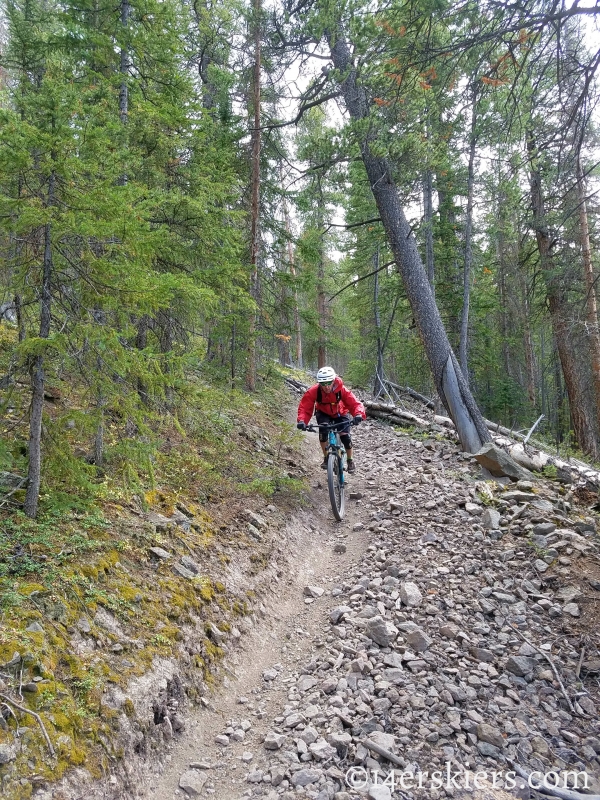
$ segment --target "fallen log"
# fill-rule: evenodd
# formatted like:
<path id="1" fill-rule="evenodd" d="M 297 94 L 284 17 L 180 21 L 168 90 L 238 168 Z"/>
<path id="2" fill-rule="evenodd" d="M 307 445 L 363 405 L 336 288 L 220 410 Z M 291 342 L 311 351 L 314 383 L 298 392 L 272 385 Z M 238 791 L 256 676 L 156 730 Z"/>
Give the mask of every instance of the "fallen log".
<path id="1" fill-rule="evenodd" d="M 287 377 L 283 380 L 295 390 L 303 393 L 307 391 L 308 387 L 301 382 L 297 380 L 292 378 Z"/>
<path id="2" fill-rule="evenodd" d="M 399 408 L 391 403 L 385 403 L 378 401 L 365 401 L 365 407 L 369 409 L 373 409 L 381 411 L 391 412 L 395 412 Z"/>
<path id="3" fill-rule="evenodd" d="M 418 417 L 410 412 L 408 412 L 398 409 L 397 407 L 392 410 L 388 410 L 380 408 L 374 408 L 372 403 L 367 402 L 365 405 L 368 415 L 381 419 L 384 419 L 405 426 L 415 426 L 426 428 L 430 428 L 430 422 Z"/>
<path id="4" fill-rule="evenodd" d="M 428 408 L 432 410 L 435 408 L 434 402 L 430 399 L 407 386 L 405 387 L 397 384 L 386 379 L 384 379 L 383 383 L 395 389 L 400 392 L 407 394 L 411 397 L 423 403 Z"/>

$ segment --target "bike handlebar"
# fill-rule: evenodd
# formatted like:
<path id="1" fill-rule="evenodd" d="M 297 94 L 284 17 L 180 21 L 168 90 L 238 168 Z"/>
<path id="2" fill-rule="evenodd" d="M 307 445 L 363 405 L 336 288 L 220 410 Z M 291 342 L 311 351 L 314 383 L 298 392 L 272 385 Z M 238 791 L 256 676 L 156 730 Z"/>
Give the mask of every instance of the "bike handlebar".
<path id="1" fill-rule="evenodd" d="M 306 426 L 305 430 L 308 432 L 318 432 L 319 428 L 323 428 L 327 430 L 337 430 L 338 428 L 348 424 L 353 425 L 357 425 L 352 418 L 352 420 L 344 419 L 343 421 L 331 423 L 327 423 L 314 425 L 312 423 Z"/>

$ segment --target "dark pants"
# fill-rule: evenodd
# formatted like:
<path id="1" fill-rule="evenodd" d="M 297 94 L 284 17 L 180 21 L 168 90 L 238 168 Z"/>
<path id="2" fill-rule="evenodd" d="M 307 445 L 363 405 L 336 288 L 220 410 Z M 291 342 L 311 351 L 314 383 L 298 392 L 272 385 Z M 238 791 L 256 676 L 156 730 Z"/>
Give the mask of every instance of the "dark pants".
<path id="1" fill-rule="evenodd" d="M 338 423 L 336 429 L 346 450 L 352 449 L 352 442 L 350 434 L 350 418 L 346 416 L 333 417 L 317 409 L 315 415 L 318 426 L 334 423 Z M 328 439 L 328 430 L 324 427 L 319 427 L 319 440 L 325 443 Z"/>

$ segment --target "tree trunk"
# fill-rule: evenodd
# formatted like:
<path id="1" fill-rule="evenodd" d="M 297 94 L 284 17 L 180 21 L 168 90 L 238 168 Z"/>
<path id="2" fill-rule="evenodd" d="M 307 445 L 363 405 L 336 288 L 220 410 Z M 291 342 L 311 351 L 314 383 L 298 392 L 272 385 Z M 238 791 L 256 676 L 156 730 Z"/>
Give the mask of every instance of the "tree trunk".
<path id="1" fill-rule="evenodd" d="M 126 124 L 128 119 L 128 87 L 126 78 L 129 70 L 129 52 L 125 43 L 120 49 L 120 73 L 122 77 L 121 83 L 119 89 L 119 110 L 120 120 L 122 124 Z M 130 11 L 130 6 L 128 0 L 121 0 L 121 24 L 125 32 L 127 31 Z"/>
<path id="2" fill-rule="evenodd" d="M 535 369 L 535 359 L 531 323 L 530 304 L 528 294 L 528 288 L 526 274 L 524 267 L 520 262 L 518 249 L 521 238 L 517 227 L 516 245 L 517 249 L 518 275 L 518 280 L 521 297 L 521 320 L 523 335 L 523 344 L 525 356 L 526 375 L 527 393 L 530 404 L 535 408 L 537 394 L 536 390 Z"/>
<path id="3" fill-rule="evenodd" d="M 234 319 L 232 325 L 231 340 L 230 363 L 231 389 L 233 390 L 235 385 L 236 371 L 235 351 L 236 343 L 236 324 Z"/>
<path id="4" fill-rule="evenodd" d="M 557 454 L 560 454 L 560 446 L 564 439 L 563 413 L 564 395 L 562 385 L 562 378 L 560 353 L 555 339 L 555 347 L 553 352 L 554 378 L 555 389 L 554 394 L 556 399 L 555 404 L 555 435 Z M 576 423 L 571 413 L 571 420 L 573 427 L 573 431 Z"/>
<path id="5" fill-rule="evenodd" d="M 476 452 L 491 438 L 482 416 L 470 392 L 449 342 L 418 250 L 416 241 L 400 203 L 398 192 L 386 159 L 375 154 L 371 147 L 373 133 L 365 133 L 359 141 L 362 159 L 388 240 L 402 278 L 415 320 L 431 367 L 438 392 L 456 427 L 463 449 L 469 452 Z M 369 117 L 369 107 L 365 89 L 358 82 L 349 47 L 339 27 L 334 34 L 327 32 L 333 65 L 342 77 L 340 87 L 348 111 L 352 119 L 358 121 Z"/>
<path id="6" fill-rule="evenodd" d="M 325 286 L 325 267 L 324 234 L 320 233 L 319 253 L 317 271 L 317 310 L 319 331 L 318 338 L 318 367 L 320 368 L 326 365 L 328 357 L 327 352 L 327 330 L 328 326 L 327 305 Z M 325 204 L 320 173 L 317 179 L 318 210 L 317 208 L 317 230 L 322 232 L 325 225 L 324 221 L 325 215 Z"/>
<path id="7" fill-rule="evenodd" d="M 135 345 L 138 350 L 143 350 L 147 345 L 147 337 L 150 321 L 147 315 L 143 315 L 139 320 L 137 324 L 137 330 L 135 342 Z M 147 404 L 149 401 L 148 390 L 141 377 L 138 377 L 137 382 L 137 393 L 142 403 Z"/>
<path id="8" fill-rule="evenodd" d="M 435 295 L 435 275 L 434 252 L 433 225 L 433 188 L 432 173 L 429 168 L 424 172 L 423 181 L 424 215 L 425 233 L 426 270 L 429 282 L 432 290 Z"/>
<path id="9" fill-rule="evenodd" d="M 440 235 L 442 242 L 444 257 L 442 263 L 442 273 L 451 297 L 447 327 L 450 340 L 458 347 L 460 340 L 460 318 L 457 310 L 459 291 L 462 295 L 462 271 L 459 264 L 458 251 L 462 248 L 457 234 L 459 227 L 456 216 L 454 198 L 450 191 L 452 185 L 446 173 L 436 173 L 436 185 L 438 197 L 438 210 L 440 225 Z"/>
<path id="10" fill-rule="evenodd" d="M 24 341 L 26 336 L 25 322 L 23 316 L 22 298 L 20 293 L 15 293 L 13 299 L 17 324 L 18 334 L 18 340 L 20 343 Z M 21 198 L 23 183 L 23 179 L 21 175 L 19 175 L 17 189 L 17 199 Z M 20 247 L 17 236 L 14 240 L 14 253 L 15 261 L 18 257 Z M 22 109 L 20 114 L 22 122 L 25 118 L 25 115 Z"/>
<path id="11" fill-rule="evenodd" d="M 99 407 L 99 418 L 94 439 L 94 463 L 96 467 L 100 469 L 103 465 L 104 445 L 104 432 L 105 428 L 104 423 L 104 413 L 99 401 L 98 405 Z"/>
<path id="12" fill-rule="evenodd" d="M 466 382 L 469 383 L 468 354 L 469 322 L 472 264 L 472 238 L 473 216 L 474 167 L 477 139 L 476 135 L 477 113 L 477 92 L 473 90 L 471 127 L 469 145 L 469 156 L 467 186 L 467 204 L 465 226 L 465 246 L 463 280 L 463 303 L 461 317 L 460 340 L 459 348 L 461 368 Z"/>
<path id="13" fill-rule="evenodd" d="M 541 412 L 545 414 L 548 419 L 550 418 L 549 410 L 549 406 L 546 389 L 546 376 L 545 353 L 545 334 L 543 326 L 540 332 L 540 378 Z"/>
<path id="14" fill-rule="evenodd" d="M 174 344 L 173 321 L 173 316 L 169 308 L 158 313 L 159 337 L 160 352 L 166 357 L 163 360 L 163 369 L 166 377 L 165 386 L 165 401 L 167 409 L 171 410 L 173 406 L 173 389 L 172 380 L 168 377 L 171 372 L 170 359 Z"/>
<path id="15" fill-rule="evenodd" d="M 508 342 L 509 337 L 508 314 L 508 305 L 506 279 L 506 256 L 505 231 L 503 225 L 504 222 L 499 207 L 500 225 L 497 235 L 498 284 L 500 307 L 499 309 L 502 356 L 502 363 L 505 377 L 510 376 L 510 362 Z M 499 202 L 500 208 L 504 198 L 500 195 Z"/>
<path id="16" fill-rule="evenodd" d="M 202 42 L 202 48 L 197 62 L 198 68 L 198 74 L 202 83 L 202 105 L 204 109 L 211 112 L 215 110 L 218 88 L 211 79 L 210 74 L 210 66 L 215 62 L 214 55 L 211 51 L 210 11 L 206 0 L 201 0 L 192 4 L 198 30 L 201 36 L 201 38 L 208 25 L 209 29 Z"/>
<path id="17" fill-rule="evenodd" d="M 17 293 L 14 296 L 13 300 L 15 308 L 15 313 L 17 322 L 18 336 L 18 340 L 20 343 L 24 341 L 26 337 L 26 333 L 23 315 L 22 310 L 22 302 L 21 295 Z"/>
<path id="18" fill-rule="evenodd" d="M 287 336 L 280 340 L 280 361 L 281 365 L 285 367 L 291 363 L 291 358 L 290 341 Z"/>
<path id="19" fill-rule="evenodd" d="M 376 365 L 376 372 L 374 384 L 374 397 L 377 398 L 386 392 L 383 382 L 384 373 L 383 354 L 383 347 L 381 337 L 381 323 L 379 305 L 379 247 L 373 256 L 374 278 L 374 295 L 373 299 L 375 328 L 376 332 L 376 344 L 377 348 Z"/>
<path id="20" fill-rule="evenodd" d="M 594 270 L 592 262 L 588 221 L 584 176 L 579 154 L 578 153 L 577 164 L 577 197 L 579 209 L 579 223 L 582 258 L 586 291 L 586 327 L 590 345 L 590 352 L 591 370 L 594 388 L 596 416 L 596 430 L 600 434 L 600 338 Z"/>
<path id="21" fill-rule="evenodd" d="M 527 147 L 530 163 L 530 189 L 533 213 L 533 220 L 540 261 L 540 268 L 544 280 L 551 322 L 569 403 L 573 428 L 577 442 L 583 451 L 594 457 L 598 457 L 598 447 L 592 424 L 588 417 L 585 398 L 572 349 L 569 342 L 569 324 L 566 308 L 566 299 L 554 261 L 551 238 L 547 226 L 541 177 L 537 164 L 537 150 L 532 132 L 527 133 Z M 557 440 L 561 436 L 557 430 Z"/>
<path id="22" fill-rule="evenodd" d="M 259 298 L 259 271 L 258 267 L 260 240 L 259 223 L 260 201 L 260 163 L 261 141 L 260 127 L 261 115 L 261 35 L 260 21 L 261 9 L 261 0 L 254 0 L 254 57 L 253 90 L 252 96 L 254 120 L 251 139 L 252 165 L 251 190 L 250 268 L 250 294 L 258 304 Z M 256 334 L 258 309 L 251 315 L 248 345 L 248 360 L 246 376 L 246 389 L 253 392 L 256 387 Z"/>
<path id="23" fill-rule="evenodd" d="M 326 332 L 327 327 L 326 304 L 326 298 L 324 284 L 325 273 L 324 272 L 324 256 L 322 246 L 321 248 L 317 271 L 317 307 L 319 331 L 318 346 L 318 367 L 321 368 L 327 364 L 327 355 Z"/>
<path id="24" fill-rule="evenodd" d="M 295 363 L 298 368 L 303 369 L 302 337 L 300 315 L 299 310 L 298 290 L 294 284 L 293 301 L 293 320 L 295 336 Z M 283 198 L 283 211 L 285 228 L 287 240 L 288 262 L 291 275 L 295 282 L 296 274 L 294 252 L 292 245 L 292 234 L 291 225 L 287 203 L 285 196 Z M 281 183 L 283 187 L 283 174 L 280 167 Z"/>
<path id="25" fill-rule="evenodd" d="M 278 356 L 280 363 L 284 367 L 291 363 L 291 350 L 290 343 L 292 339 L 291 331 L 292 327 L 290 320 L 290 302 L 288 288 L 285 281 L 281 281 L 279 286 L 280 290 L 279 300 L 280 318 L 280 327 L 281 333 L 277 334 L 276 337 L 278 348 Z M 285 272 L 286 256 L 286 247 L 282 247 L 280 272 Z"/>
<path id="26" fill-rule="evenodd" d="M 125 41 L 120 50 L 120 68 L 121 82 L 119 88 L 119 115 L 121 124 L 126 125 L 128 121 L 129 104 L 128 87 L 127 79 L 129 72 L 129 51 Z M 121 0 L 120 13 L 121 25 L 123 29 L 123 36 L 126 36 L 129 24 L 130 7 L 129 0 Z M 128 183 L 128 177 L 127 172 L 123 172 L 119 177 L 117 181 L 117 185 L 124 186 Z"/>
<path id="27" fill-rule="evenodd" d="M 527 393 L 530 404 L 535 407 L 536 403 L 535 366 L 535 360 L 529 310 L 529 303 L 525 294 L 523 301 L 523 308 L 524 312 L 523 321 L 523 343 L 525 355 L 527 383 Z"/>
<path id="28" fill-rule="evenodd" d="M 42 425 L 45 383 L 44 355 L 41 353 L 35 356 L 32 367 L 32 395 L 30 417 L 28 480 L 24 505 L 24 513 L 32 519 L 37 516 L 41 478 L 41 453 Z M 52 224 L 49 220 L 44 227 L 44 248 L 40 302 L 40 339 L 48 339 L 51 325 L 52 276 L 53 268 L 52 239 Z M 54 204 L 55 176 L 53 171 L 49 179 L 47 204 L 49 208 Z"/>

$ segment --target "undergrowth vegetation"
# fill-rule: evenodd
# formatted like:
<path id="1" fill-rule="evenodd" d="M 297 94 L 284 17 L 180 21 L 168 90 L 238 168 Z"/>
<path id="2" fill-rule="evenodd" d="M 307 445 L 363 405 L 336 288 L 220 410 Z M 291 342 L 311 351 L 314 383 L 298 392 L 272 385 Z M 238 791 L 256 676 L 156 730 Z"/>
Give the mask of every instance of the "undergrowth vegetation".
<path id="1" fill-rule="evenodd" d="M 287 399 L 280 372 L 272 369 L 251 397 L 216 380 L 189 379 L 170 409 L 149 404 L 136 414 L 134 431 L 125 411 L 105 409 L 103 466 L 89 463 L 95 429 L 87 424 L 83 398 L 85 386 L 66 373 L 45 399 L 44 471 L 38 518 L 33 521 L 20 510 L 24 492 L 19 482 L 24 473 L 27 446 L 29 390 L 17 382 L 2 400 L 2 479 L 5 485 L 0 496 L 0 744 L 10 756 L 0 773 L 3 795 L 10 799 L 28 797 L 37 785 L 60 778 L 71 766 L 84 765 L 94 777 L 101 777 L 122 754 L 114 746 L 121 714 L 136 714 L 129 697 L 120 706 L 111 701 L 116 686 L 123 694 L 132 680 L 148 671 L 158 659 L 172 659 L 185 641 L 189 651 L 187 696 L 196 701 L 213 678 L 223 652 L 210 627 L 215 620 L 224 632 L 247 612 L 248 596 L 227 589 L 221 574 L 229 558 L 222 545 L 249 549 L 251 559 L 265 560 L 257 544 L 235 530 L 235 516 L 261 498 L 286 509 L 298 504 L 305 483 L 293 470 L 297 431 L 280 419 Z M 200 572 L 190 580 L 174 573 L 174 560 L 191 556 Z M 156 557 L 151 548 L 169 553 L 171 559 Z M 170 519 L 176 514 L 185 524 L 177 525 Z"/>

